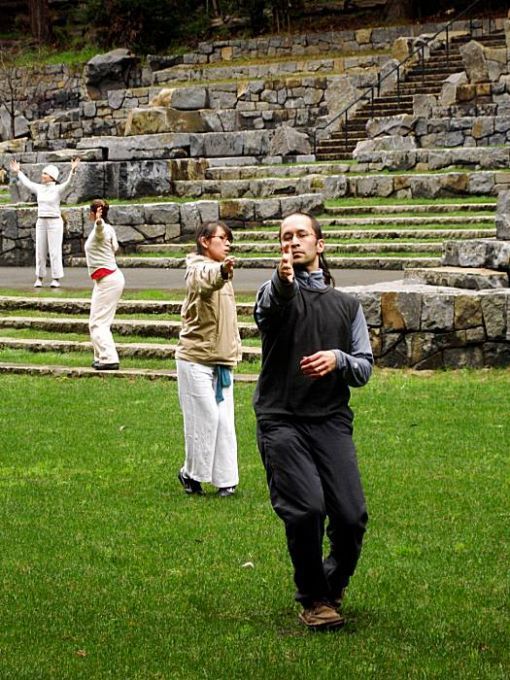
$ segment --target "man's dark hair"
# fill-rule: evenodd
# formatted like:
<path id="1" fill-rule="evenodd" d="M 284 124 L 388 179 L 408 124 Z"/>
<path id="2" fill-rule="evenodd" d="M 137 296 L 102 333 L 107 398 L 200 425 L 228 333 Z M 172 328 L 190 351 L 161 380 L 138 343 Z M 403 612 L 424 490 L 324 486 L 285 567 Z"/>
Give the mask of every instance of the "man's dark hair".
<path id="1" fill-rule="evenodd" d="M 329 265 L 323 253 L 319 253 L 319 267 L 322 269 L 326 285 L 335 286 L 335 281 L 330 271 Z M 316 218 L 312 215 L 306 212 L 297 212 L 291 214 L 296 215 L 301 215 L 308 218 L 317 240 L 324 238 L 321 227 Z M 281 241 L 281 227 L 280 225 L 279 237 Z"/>
<path id="2" fill-rule="evenodd" d="M 107 201 L 103 199 L 94 199 L 90 205 L 90 210 L 95 216 L 99 207 L 102 207 L 102 219 L 106 221 L 109 209 L 109 205 Z"/>
<path id="3" fill-rule="evenodd" d="M 208 241 L 213 236 L 218 228 L 222 228 L 231 244 L 233 241 L 233 234 L 229 226 L 221 221 L 209 221 L 202 224 L 197 230 L 195 238 L 197 253 L 200 255 L 204 255 L 205 253 L 202 245 L 200 239 L 204 238 Z"/>

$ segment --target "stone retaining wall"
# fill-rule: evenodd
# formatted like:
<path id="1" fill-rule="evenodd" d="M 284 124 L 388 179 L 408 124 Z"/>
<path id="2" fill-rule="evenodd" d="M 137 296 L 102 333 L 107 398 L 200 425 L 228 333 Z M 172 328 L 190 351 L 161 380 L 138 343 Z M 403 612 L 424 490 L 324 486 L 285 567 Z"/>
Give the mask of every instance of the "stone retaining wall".
<path id="1" fill-rule="evenodd" d="M 343 288 L 342 290 L 355 296 L 361 303 L 366 316 L 376 363 L 381 367 L 418 369 L 502 367 L 510 365 L 510 289 L 473 291 L 422 285 L 409 285 L 392 281 L 391 283 Z"/>
<path id="2" fill-rule="evenodd" d="M 445 24 L 429 23 L 402 26 L 367 28 L 358 30 L 332 31 L 320 33 L 274 36 L 267 38 L 239 39 L 200 43 L 196 51 L 178 57 L 174 56 L 163 57 L 154 55 L 148 57 L 151 67 L 155 70 L 178 64 L 200 65 L 244 58 L 258 58 L 300 56 L 331 51 L 355 52 L 360 51 L 389 49 L 398 37 L 418 36 L 424 33 L 437 33 Z M 490 21 L 478 19 L 473 21 L 457 21 L 452 24 L 451 31 L 470 31 L 486 33 L 503 27 L 503 18 Z"/>
<path id="3" fill-rule="evenodd" d="M 0 89 L 3 93 L 10 92 L 10 88 L 14 86 L 14 103 L 18 114 L 16 120 L 16 135 L 21 136 L 27 133 L 29 122 L 45 116 L 54 111 L 59 111 L 75 107 L 83 96 L 83 91 L 81 77 L 81 67 L 73 67 L 63 64 L 29 68 L 21 67 L 13 68 L 10 79 L 6 79 L 0 71 Z M 9 117 L 2 107 L 0 114 L 0 139 L 10 139 Z"/>
<path id="4" fill-rule="evenodd" d="M 294 127 L 310 129 L 322 118 L 346 106 L 357 97 L 360 91 L 376 82 L 378 72 L 371 70 L 334 76 L 325 75 L 246 81 L 174 88 L 143 88 L 110 91 L 107 100 L 81 102 L 75 110 L 54 115 L 35 122 L 30 126 L 32 139 L 26 141 L 26 150 L 51 148 L 58 149 L 75 146 L 81 138 L 108 135 L 122 136 L 133 127 L 129 121 L 136 117 L 136 134 L 170 131 L 224 131 L 274 128 L 283 123 Z M 164 106 L 147 108 L 151 100 Z"/>
<path id="5" fill-rule="evenodd" d="M 390 53 L 384 54 L 370 54 L 345 57 L 341 55 L 331 58 L 326 55 L 322 58 L 306 59 L 260 64 L 244 64 L 228 65 L 228 62 L 220 66 L 194 67 L 173 67 L 157 71 L 153 75 L 153 85 L 170 84 L 174 81 L 189 82 L 195 80 L 203 81 L 214 80 L 255 80 L 290 77 L 296 74 L 309 74 L 326 75 L 330 73 L 339 73 L 369 69 L 379 70 L 391 57 Z"/>
<path id="6" fill-rule="evenodd" d="M 322 196 L 315 194 L 290 197 L 275 197 L 265 200 L 227 200 L 220 203 L 216 201 L 200 201 L 185 203 L 162 203 L 115 205 L 110 207 L 108 221 L 115 227 L 119 243 L 124 250 L 139 244 L 175 242 L 182 238 L 189 241 L 199 225 L 205 221 L 222 219 L 235 228 L 252 228 L 267 219 L 279 220 L 296 211 L 319 212 L 323 207 Z M 0 208 L 0 265 L 30 265 L 34 262 L 35 224 L 38 210 L 34 207 L 5 206 Z M 82 254 L 84 241 L 90 230 L 87 207 L 70 207 L 62 206 L 66 224 L 66 232 L 64 240 L 64 255 Z"/>

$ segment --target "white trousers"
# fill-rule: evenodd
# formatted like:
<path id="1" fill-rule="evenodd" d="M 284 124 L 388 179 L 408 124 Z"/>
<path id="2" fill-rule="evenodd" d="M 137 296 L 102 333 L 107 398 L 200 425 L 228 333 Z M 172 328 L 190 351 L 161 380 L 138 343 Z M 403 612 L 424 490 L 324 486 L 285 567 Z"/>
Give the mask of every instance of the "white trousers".
<path id="1" fill-rule="evenodd" d="M 49 254 L 51 274 L 53 279 L 61 279 L 64 275 L 62 260 L 63 222 L 62 218 L 38 218 L 36 224 L 36 251 L 35 255 L 36 263 L 36 277 L 43 278 L 46 276 L 46 263 Z"/>
<path id="2" fill-rule="evenodd" d="M 101 279 L 94 281 L 89 320 L 89 327 L 94 353 L 94 360 L 100 363 L 118 363 L 119 359 L 111 331 L 111 325 L 114 319 L 117 305 L 123 290 L 125 281 L 122 273 L 118 268 L 115 272 Z"/>
<path id="3" fill-rule="evenodd" d="M 230 386 L 223 389 L 224 400 L 218 403 L 215 397 L 216 380 L 213 367 L 177 359 L 177 370 L 179 398 L 184 422 L 185 454 L 184 471 L 186 475 L 199 482 L 209 482 L 219 488 L 237 486 L 238 482 L 237 445 L 234 421 L 233 379 Z"/>

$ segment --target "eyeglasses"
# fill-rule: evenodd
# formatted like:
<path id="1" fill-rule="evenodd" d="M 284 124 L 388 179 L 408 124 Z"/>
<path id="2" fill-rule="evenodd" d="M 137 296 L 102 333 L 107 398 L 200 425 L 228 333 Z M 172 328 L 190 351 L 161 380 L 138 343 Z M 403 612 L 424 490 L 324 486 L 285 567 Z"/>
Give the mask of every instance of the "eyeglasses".
<path id="1" fill-rule="evenodd" d="M 318 238 L 314 232 L 302 231 L 297 232 L 293 233 L 288 232 L 284 234 L 283 233 L 282 242 L 291 242 L 295 237 L 299 241 L 303 241 L 310 237 Z"/>

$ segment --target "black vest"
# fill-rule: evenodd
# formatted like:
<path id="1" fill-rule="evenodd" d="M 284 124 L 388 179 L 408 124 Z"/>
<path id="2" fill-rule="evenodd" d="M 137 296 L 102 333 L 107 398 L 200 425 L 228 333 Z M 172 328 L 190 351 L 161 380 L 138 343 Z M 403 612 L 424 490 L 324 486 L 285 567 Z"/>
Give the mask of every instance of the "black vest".
<path id="1" fill-rule="evenodd" d="M 254 408 L 258 418 L 286 417 L 321 418 L 338 414 L 352 420 L 352 413 L 348 406 L 350 394 L 349 388 L 338 369 L 316 380 L 304 376 L 300 369 L 300 359 L 321 350 L 339 349 L 351 353 L 352 325 L 360 304 L 352 297 L 333 288 L 314 289 L 300 285 L 297 293 L 287 304 L 279 317 L 274 319 L 269 330 L 262 333 L 262 367 L 254 397 Z"/>

